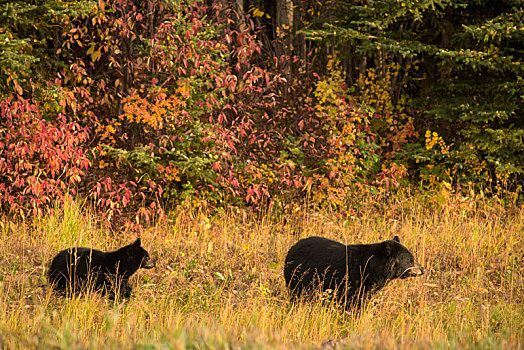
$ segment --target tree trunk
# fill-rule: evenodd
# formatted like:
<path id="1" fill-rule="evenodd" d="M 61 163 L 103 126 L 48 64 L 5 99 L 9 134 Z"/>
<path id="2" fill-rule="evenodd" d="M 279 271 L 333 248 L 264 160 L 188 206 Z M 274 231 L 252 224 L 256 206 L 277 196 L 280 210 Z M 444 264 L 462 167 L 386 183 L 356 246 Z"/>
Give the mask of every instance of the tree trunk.
<path id="1" fill-rule="evenodd" d="M 285 55 L 289 56 L 293 50 L 291 30 L 293 26 L 293 16 L 294 18 L 293 4 L 292 0 L 275 0 L 275 14 L 274 12 L 275 19 L 275 27 L 275 37 L 281 40 L 281 44 L 279 42 L 275 48 L 275 52 L 277 56 Z"/>

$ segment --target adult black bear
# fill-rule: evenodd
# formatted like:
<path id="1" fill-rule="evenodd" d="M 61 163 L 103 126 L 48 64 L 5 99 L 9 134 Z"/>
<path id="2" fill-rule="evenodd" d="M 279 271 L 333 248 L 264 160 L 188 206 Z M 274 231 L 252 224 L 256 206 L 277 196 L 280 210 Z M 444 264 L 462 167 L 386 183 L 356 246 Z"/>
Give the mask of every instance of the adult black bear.
<path id="1" fill-rule="evenodd" d="M 66 291 L 69 287 L 73 292 L 83 290 L 93 285 L 96 290 L 100 290 L 104 294 L 110 291 L 110 296 L 114 297 L 114 291 L 120 292 L 121 296 L 128 298 L 131 294 L 131 288 L 128 284 L 129 278 L 140 268 L 144 268 L 148 269 L 152 268 L 156 265 L 145 249 L 141 247 L 141 242 L 139 237 L 135 242 L 112 252 L 104 252 L 89 248 L 84 248 L 80 247 L 67 249 L 60 252 L 53 258 L 48 274 L 50 282 L 55 290 Z"/>
<path id="2" fill-rule="evenodd" d="M 393 240 L 387 240 L 381 243 L 371 244 L 346 245 L 332 240 L 320 237 L 310 237 L 299 241 L 289 250 L 285 260 L 284 273 L 286 284 L 290 289 L 293 297 L 303 296 L 310 297 L 314 291 L 324 291 L 332 290 L 337 300 L 347 306 L 355 305 L 360 306 L 361 302 L 365 300 L 369 294 L 382 288 L 392 279 L 423 275 L 424 270 L 415 260 L 411 252 L 401 244 L 399 239 L 396 235 Z"/>

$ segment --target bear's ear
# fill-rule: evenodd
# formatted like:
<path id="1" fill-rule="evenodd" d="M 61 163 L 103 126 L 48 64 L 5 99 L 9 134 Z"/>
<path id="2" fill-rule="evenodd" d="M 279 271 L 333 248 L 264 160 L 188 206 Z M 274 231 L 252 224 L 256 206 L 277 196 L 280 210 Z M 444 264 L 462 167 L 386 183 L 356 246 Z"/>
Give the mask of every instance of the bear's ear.
<path id="1" fill-rule="evenodd" d="M 141 245 L 141 240 L 139 236 L 137 239 L 133 244 L 133 246 L 138 247 L 142 246 Z"/>
<path id="2" fill-rule="evenodd" d="M 394 236 L 393 240 L 399 243 L 400 243 L 400 241 L 399 236 Z"/>

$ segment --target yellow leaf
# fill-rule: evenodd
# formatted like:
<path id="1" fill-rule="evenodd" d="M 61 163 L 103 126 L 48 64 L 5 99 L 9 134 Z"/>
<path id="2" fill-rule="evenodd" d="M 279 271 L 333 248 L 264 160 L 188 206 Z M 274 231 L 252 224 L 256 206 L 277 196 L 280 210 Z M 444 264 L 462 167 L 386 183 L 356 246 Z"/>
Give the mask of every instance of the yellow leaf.
<path id="1" fill-rule="evenodd" d="M 91 56 L 93 62 L 96 62 L 99 58 L 100 60 L 101 54 L 101 52 L 99 51 L 95 51 Z"/>

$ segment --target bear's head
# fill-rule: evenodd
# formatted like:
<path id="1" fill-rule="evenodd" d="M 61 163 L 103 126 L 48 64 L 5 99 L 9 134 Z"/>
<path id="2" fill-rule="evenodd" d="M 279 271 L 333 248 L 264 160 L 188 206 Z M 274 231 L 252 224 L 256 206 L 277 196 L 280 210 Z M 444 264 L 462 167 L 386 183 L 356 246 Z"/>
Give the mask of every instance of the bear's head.
<path id="1" fill-rule="evenodd" d="M 141 246 L 141 241 L 139 237 L 135 242 L 123 248 L 127 256 L 127 262 L 132 270 L 136 271 L 139 268 L 151 269 L 151 268 L 155 267 L 155 263 L 150 257 L 147 251 Z"/>
<path id="2" fill-rule="evenodd" d="M 385 274 L 389 279 L 413 277 L 422 275 L 424 273 L 424 269 L 415 259 L 413 255 L 406 247 L 401 244 L 398 236 L 395 236 L 393 239 L 382 242 L 386 252 L 388 262 L 385 266 L 387 270 Z"/>

